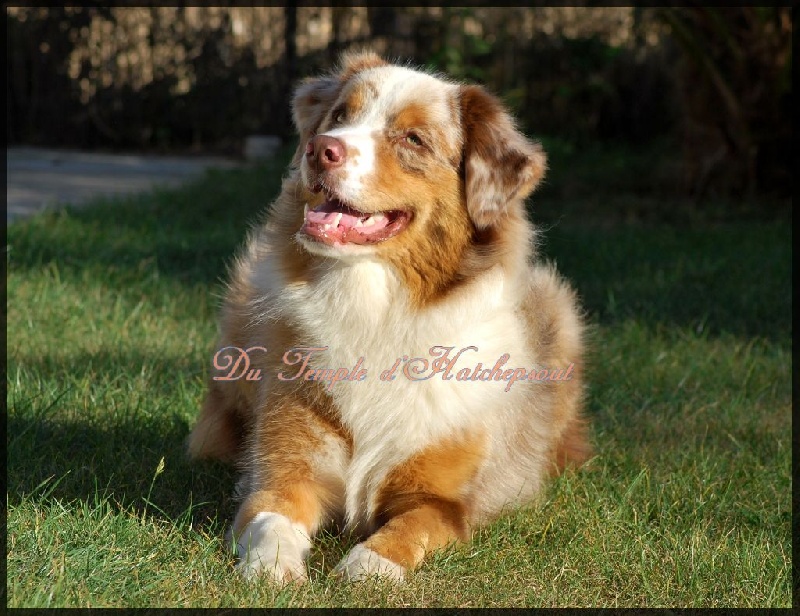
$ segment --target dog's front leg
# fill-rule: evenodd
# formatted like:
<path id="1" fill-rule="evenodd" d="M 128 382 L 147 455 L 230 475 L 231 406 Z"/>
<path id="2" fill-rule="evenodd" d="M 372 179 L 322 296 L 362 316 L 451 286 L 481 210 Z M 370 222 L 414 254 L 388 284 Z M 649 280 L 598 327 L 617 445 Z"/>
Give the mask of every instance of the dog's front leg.
<path id="1" fill-rule="evenodd" d="M 454 541 L 467 539 L 469 534 L 470 497 L 471 485 L 483 460 L 485 442 L 482 434 L 472 434 L 462 438 L 442 442 L 427 448 L 392 470 L 388 475 L 377 497 L 376 522 L 380 528 L 365 541 L 355 546 L 335 568 L 334 573 L 346 579 L 357 581 L 374 575 L 397 580 L 403 579 L 407 571 L 417 567 L 425 555 Z"/>
<path id="2" fill-rule="evenodd" d="M 403 580 L 407 571 L 416 568 L 428 552 L 444 547 L 454 541 L 466 539 L 468 532 L 462 505 L 454 502 L 436 500 L 422 504 L 391 519 L 364 542 L 355 546 L 337 566 L 334 572 L 344 578 L 353 581 L 359 581 L 375 575 L 384 578 Z"/>
<path id="3" fill-rule="evenodd" d="M 307 577 L 304 561 L 310 549 L 312 537 L 318 526 L 321 515 L 321 507 L 312 484 L 299 482 L 293 485 L 256 491 L 246 498 L 239 510 L 233 525 L 233 536 L 236 542 L 235 550 L 239 559 L 237 567 L 248 579 L 264 571 L 279 585 L 292 581 L 305 581 Z"/>
<path id="4" fill-rule="evenodd" d="M 235 517 L 232 532 L 239 561 L 237 567 L 248 579 L 263 572 L 279 585 L 294 581 L 302 582 L 307 579 L 305 564 L 314 534 L 320 527 L 341 514 L 343 496 L 342 471 L 348 445 L 305 405 L 295 401 L 282 401 L 277 408 L 262 414 L 246 453 L 249 470 L 246 480 L 248 491 Z"/>

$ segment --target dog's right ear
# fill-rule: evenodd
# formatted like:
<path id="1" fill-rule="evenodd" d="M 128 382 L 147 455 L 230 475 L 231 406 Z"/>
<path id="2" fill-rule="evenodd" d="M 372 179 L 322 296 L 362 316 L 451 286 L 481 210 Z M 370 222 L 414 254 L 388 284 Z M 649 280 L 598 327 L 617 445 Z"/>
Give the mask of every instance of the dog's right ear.
<path id="1" fill-rule="evenodd" d="M 481 230 L 494 224 L 501 218 L 512 203 L 521 203 L 539 183 L 546 171 L 546 157 L 540 144 L 529 140 L 515 127 L 512 118 L 498 99 L 480 86 L 468 85 L 460 89 L 461 116 L 464 135 L 464 158 L 465 192 L 467 209 L 475 225 Z"/>
<path id="2" fill-rule="evenodd" d="M 317 131 L 331 105 L 335 102 L 341 89 L 342 82 L 339 77 L 331 76 L 304 79 L 296 88 L 292 101 L 292 112 L 293 120 L 300 137 L 299 147 L 292 161 L 293 165 L 299 164 L 300 159 L 308 141 Z"/>

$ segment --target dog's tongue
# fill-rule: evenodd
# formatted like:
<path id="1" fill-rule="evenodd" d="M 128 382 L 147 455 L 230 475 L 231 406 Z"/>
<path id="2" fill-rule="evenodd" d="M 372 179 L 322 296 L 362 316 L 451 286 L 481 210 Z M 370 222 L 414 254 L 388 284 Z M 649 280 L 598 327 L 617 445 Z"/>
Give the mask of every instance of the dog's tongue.
<path id="1" fill-rule="evenodd" d="M 306 213 L 304 229 L 307 233 L 328 244 L 338 243 L 343 244 L 347 243 L 362 244 L 372 243 L 384 239 L 382 231 L 389 225 L 390 221 L 388 217 L 382 213 L 371 214 L 360 212 L 349 207 L 337 200 L 326 200 L 323 204 Z"/>

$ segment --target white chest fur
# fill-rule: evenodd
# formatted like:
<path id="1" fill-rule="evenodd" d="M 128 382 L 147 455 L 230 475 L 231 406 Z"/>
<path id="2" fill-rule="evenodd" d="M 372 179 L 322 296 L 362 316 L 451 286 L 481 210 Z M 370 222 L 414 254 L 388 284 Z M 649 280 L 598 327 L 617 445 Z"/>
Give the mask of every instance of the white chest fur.
<path id="1" fill-rule="evenodd" d="M 291 321 L 302 331 L 308 344 L 327 349 L 314 354 L 308 367 L 323 369 L 351 368 L 361 360 L 367 376 L 360 382 L 345 381 L 333 384 L 330 390 L 344 423 L 353 435 L 353 456 L 347 471 L 347 517 L 352 522 L 372 515 L 374 494 L 390 468 L 427 446 L 471 428 L 488 427 L 502 419 L 504 410 L 514 405 L 527 389 L 528 383 L 517 383 L 507 392 L 507 382 L 466 378 L 481 364 L 481 370 L 491 370 L 506 356 L 504 369 L 532 365 L 534 360 L 525 349 L 523 328 L 515 312 L 515 292 L 499 270 L 488 272 L 457 295 L 421 311 L 410 308 L 405 290 L 392 268 L 378 261 L 367 259 L 353 262 L 332 261 L 324 264 L 325 270 L 314 284 L 286 287 L 280 295 L 282 317 Z M 449 362 L 433 362 L 446 351 L 433 347 L 452 347 L 447 358 L 456 359 L 448 373 L 441 371 Z M 394 367 L 393 379 L 386 373 Z"/>

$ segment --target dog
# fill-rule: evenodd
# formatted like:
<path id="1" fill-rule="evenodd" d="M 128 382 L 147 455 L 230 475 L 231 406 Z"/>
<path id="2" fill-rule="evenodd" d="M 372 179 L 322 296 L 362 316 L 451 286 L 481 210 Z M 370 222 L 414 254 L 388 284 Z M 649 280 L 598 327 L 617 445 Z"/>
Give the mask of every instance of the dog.
<path id="1" fill-rule="evenodd" d="M 548 478 L 590 457 L 588 423 L 582 413 L 585 326 L 575 293 L 550 265 L 535 262 L 535 233 L 523 203 L 546 173 L 546 157 L 540 144 L 524 137 L 501 102 L 481 86 L 462 84 L 364 52 L 350 52 L 332 73 L 300 82 L 294 93 L 291 112 L 301 141 L 279 195 L 254 229 L 232 266 L 220 316 L 220 338 L 206 398 L 187 444 L 190 457 L 231 461 L 242 470 L 236 489 L 241 500 L 232 527 L 238 568 L 247 578 L 262 574 L 280 584 L 307 581 L 305 561 L 317 530 L 333 523 L 363 538 L 332 571 L 348 581 L 374 576 L 401 581 L 428 553 L 470 536 L 471 530 L 507 510 L 536 500 Z"/>

